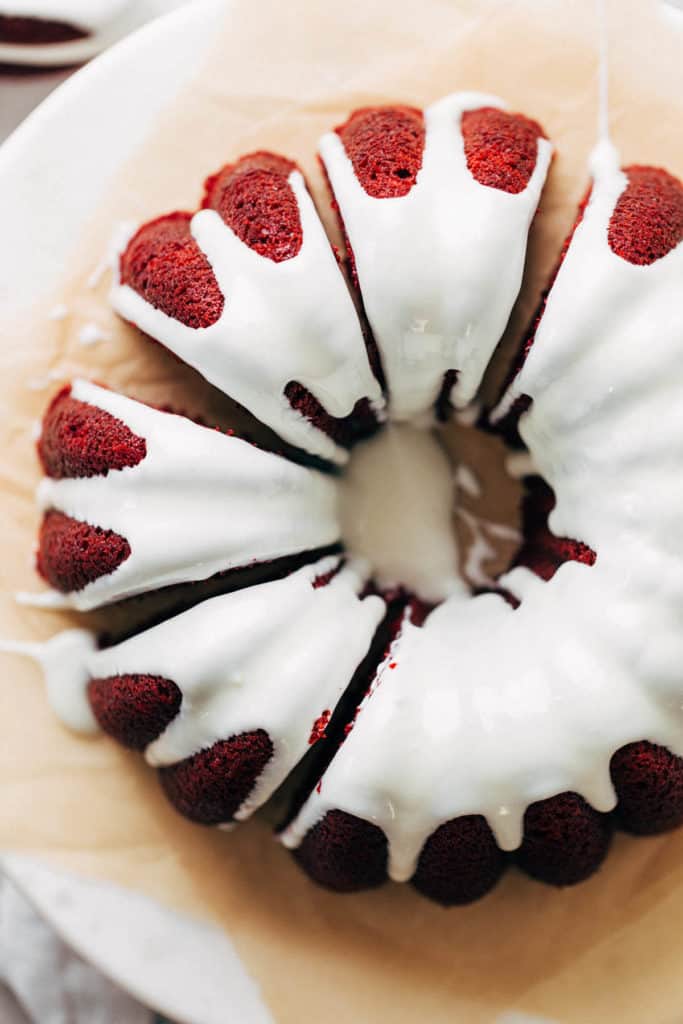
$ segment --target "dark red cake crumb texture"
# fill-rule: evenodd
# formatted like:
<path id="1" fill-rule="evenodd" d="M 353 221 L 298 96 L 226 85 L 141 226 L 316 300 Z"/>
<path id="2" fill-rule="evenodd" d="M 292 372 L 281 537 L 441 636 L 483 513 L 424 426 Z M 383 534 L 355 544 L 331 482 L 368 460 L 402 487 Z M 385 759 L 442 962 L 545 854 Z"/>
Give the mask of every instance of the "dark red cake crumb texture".
<path id="1" fill-rule="evenodd" d="M 425 896 L 445 906 L 467 904 L 480 898 L 495 886 L 505 870 L 507 858 L 497 845 L 492 832 L 485 819 L 477 814 L 457 818 L 443 824 L 429 837 L 421 852 L 412 884 Z"/>
<path id="2" fill-rule="evenodd" d="M 88 697 L 94 715 L 102 730 L 127 748 L 143 751 L 150 743 L 157 739 L 178 713 L 182 700 L 181 691 L 173 681 L 162 677 L 144 674 L 128 674 L 89 680 Z"/>
<path id="3" fill-rule="evenodd" d="M 663 169 L 644 166 L 632 166 L 624 169 L 629 183 L 618 199 L 609 224 L 608 233 L 609 246 L 614 253 L 629 262 L 638 265 L 648 265 L 665 256 L 683 241 L 683 184 Z"/>
<path id="4" fill-rule="evenodd" d="M 308 742 L 310 746 L 314 744 L 325 737 L 326 733 L 326 729 L 329 723 L 332 713 L 330 709 L 325 709 L 315 721 L 311 730 Z"/>
<path id="5" fill-rule="evenodd" d="M 333 568 L 324 573 L 317 575 L 312 581 L 312 588 L 317 590 L 325 587 L 338 575 L 342 568 L 343 564 L 340 560 Z"/>
<path id="6" fill-rule="evenodd" d="M 281 155 L 260 151 L 245 156 L 235 163 L 226 166 L 206 180 L 203 207 L 216 210 L 225 222 L 244 243 L 261 255 L 278 262 L 293 258 L 300 251 L 303 241 L 303 234 L 296 197 L 288 181 L 289 176 L 298 166 Z"/>
<path id="7" fill-rule="evenodd" d="M 676 828 L 683 823 L 683 759 L 674 755 L 666 748 L 644 741 L 628 744 L 615 753 L 611 762 L 611 775 L 618 799 L 616 819 L 621 828 L 637 834 L 653 834 Z"/>
<path id="8" fill-rule="evenodd" d="M 224 308 L 224 300 L 208 261 L 191 235 L 190 226 L 192 213 L 176 212 L 158 218 L 142 226 L 132 238 L 121 257 L 120 272 L 122 284 L 129 286 L 154 307 L 191 328 L 205 328 L 217 322 Z"/>
<path id="9" fill-rule="evenodd" d="M 550 580 L 559 567 L 567 561 L 577 561 L 587 565 L 593 565 L 597 557 L 596 552 L 581 541 L 569 538 L 555 536 L 548 527 L 548 518 L 555 504 L 555 498 L 551 489 L 539 476 L 526 479 L 526 491 L 522 504 L 522 532 L 524 540 L 514 560 L 513 565 L 526 567 L 545 580 Z"/>
<path id="10" fill-rule="evenodd" d="M 294 852 L 295 858 L 312 879 L 325 887 L 338 892 L 352 892 L 377 887 L 387 879 L 388 843 L 382 829 L 373 824 L 340 810 L 331 810 L 306 835 L 301 844 Z"/>
<path id="11" fill-rule="evenodd" d="M 65 515 L 57 510 L 51 509 L 46 512 L 40 528 L 37 561 L 37 571 L 56 590 L 66 593 L 78 591 L 100 577 L 111 573 L 131 555 L 130 545 L 126 539 L 113 531 L 90 525 Z"/>
<path id="12" fill-rule="evenodd" d="M 273 743 L 263 728 L 222 740 L 180 762 L 159 769 L 159 777 L 166 796 L 179 812 L 191 820 L 204 825 L 229 823 L 251 792 L 256 782 L 273 755 Z"/>
<path id="13" fill-rule="evenodd" d="M 137 465 L 146 456 L 146 441 L 136 435 L 120 420 L 104 410 L 71 397 L 71 390 L 68 385 L 58 393 L 49 405 L 43 420 L 41 435 L 37 446 L 40 460 L 46 475 L 55 479 L 87 477 L 107 474 L 109 470 L 116 470 Z"/>
<path id="14" fill-rule="evenodd" d="M 461 123 L 467 166 L 473 176 L 480 184 L 514 194 L 523 191 L 529 183 L 536 164 L 539 138 L 545 138 L 543 130 L 537 122 L 522 115 L 491 107 L 463 112 Z"/>
<path id="15" fill-rule="evenodd" d="M 422 163 L 425 135 L 423 111 L 407 106 L 384 107 L 362 108 L 355 111 L 344 124 L 335 128 L 353 165 L 356 176 L 366 193 L 375 198 L 401 197 L 407 194 L 413 186 Z"/>
<path id="16" fill-rule="evenodd" d="M 38 18 L 6 15 L 0 15 L 0 42 L 12 45 L 46 45 L 64 43 L 88 37 L 90 33 L 84 29 L 66 22 Z"/>
<path id="17" fill-rule="evenodd" d="M 527 808 L 524 819 L 524 840 L 515 855 L 518 866 L 529 875 L 541 881 L 558 886 L 572 885 L 584 880 L 596 871 L 606 856 L 612 835 L 612 824 L 610 816 L 596 811 L 576 793 L 563 793 L 556 796 L 533 804 Z"/>
<path id="18" fill-rule="evenodd" d="M 350 448 L 361 439 L 367 439 L 379 429 L 377 418 L 368 399 L 359 399 L 349 416 L 337 418 L 327 413 L 321 403 L 303 385 L 291 380 L 285 387 L 285 394 L 292 408 L 332 439 L 337 444 L 344 448 Z"/>

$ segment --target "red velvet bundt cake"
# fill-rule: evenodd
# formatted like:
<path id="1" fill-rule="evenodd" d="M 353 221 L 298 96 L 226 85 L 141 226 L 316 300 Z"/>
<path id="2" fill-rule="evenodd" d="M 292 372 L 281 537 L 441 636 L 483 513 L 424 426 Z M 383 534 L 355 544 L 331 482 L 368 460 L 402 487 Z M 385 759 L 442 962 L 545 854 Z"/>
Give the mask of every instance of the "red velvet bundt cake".
<path id="1" fill-rule="evenodd" d="M 545 884 L 574 885 L 602 865 L 615 827 L 648 835 L 683 823 L 683 722 L 679 473 L 683 428 L 677 373 L 683 336 L 683 185 L 664 170 L 637 166 L 621 170 L 614 150 L 603 142 L 592 157 L 593 182 L 488 427 L 528 448 L 519 551 L 493 587 L 475 592 L 442 566 L 454 546 L 432 547 L 411 579 L 368 550 L 369 566 L 357 558 L 373 507 L 386 522 L 417 508 L 426 528 L 451 529 L 453 484 L 428 492 L 420 472 L 429 464 L 445 476 L 443 451 L 433 460 L 422 444 L 399 448 L 408 463 L 366 462 L 370 446 L 393 442 L 429 423 L 472 399 L 508 318 L 521 281 L 527 234 L 551 159 L 551 147 L 539 125 L 489 97 L 464 92 L 422 111 L 406 106 L 361 109 L 321 141 L 321 157 L 346 234 L 354 278 L 373 334 L 366 346 L 356 310 L 298 169 L 282 157 L 259 151 L 230 164 L 208 179 L 201 211 L 161 216 L 138 229 L 121 254 L 112 300 L 119 313 L 196 368 L 289 442 L 324 460 L 344 462 L 346 446 L 375 429 L 383 416 L 381 380 L 393 425 L 363 446 L 345 479 L 372 480 L 380 493 L 405 475 L 395 510 L 372 500 L 361 507 L 348 561 L 318 551 L 340 540 L 340 474 L 306 468 L 244 442 L 81 381 L 59 393 L 47 411 L 38 448 L 44 472 L 38 568 L 53 588 L 47 600 L 82 608 L 299 552 L 317 552 L 299 571 L 207 601 L 103 650 L 85 630 L 63 633 L 41 650 L 53 705 L 69 725 L 101 729 L 157 766 L 165 794 L 184 815 L 209 826 L 248 817 L 303 759 L 282 840 L 313 880 L 342 893 L 402 880 L 444 905 L 468 903 L 492 889 L 510 864 Z"/>

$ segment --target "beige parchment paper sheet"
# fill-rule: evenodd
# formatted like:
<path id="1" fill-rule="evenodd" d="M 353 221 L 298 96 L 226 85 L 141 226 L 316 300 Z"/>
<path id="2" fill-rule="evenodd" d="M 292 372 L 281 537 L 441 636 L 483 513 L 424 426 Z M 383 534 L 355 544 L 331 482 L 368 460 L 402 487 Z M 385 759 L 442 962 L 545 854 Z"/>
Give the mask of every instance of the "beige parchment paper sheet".
<path id="1" fill-rule="evenodd" d="M 47 708 L 37 668 L 21 659 L 0 660 L 0 847 L 41 854 L 77 871 L 116 881 L 226 926 L 279 1022 L 288 1024 L 330 1015 L 340 1024 L 376 1021 L 483 1024 L 514 1008 L 558 1019 L 564 1024 L 678 1022 L 683 1019 L 680 918 L 683 913 L 683 835 L 637 841 L 618 836 L 605 869 L 588 883 L 569 891 L 550 890 L 510 872 L 493 895 L 472 907 L 446 912 L 399 885 L 344 898 L 315 889 L 272 839 L 268 822 L 256 819 L 230 835 L 189 825 L 166 805 L 152 771 L 105 739 L 86 741 L 64 731 Z M 500 94 L 515 108 L 539 119 L 559 149 L 531 238 L 524 294 L 512 318 L 507 344 L 515 340 L 534 306 L 587 182 L 586 159 L 595 138 L 597 52 L 594 10 L 590 0 L 449 0 L 344 2 L 236 2 L 206 67 L 124 169 L 105 199 L 53 301 L 69 305 L 68 318 L 49 322 L 45 306 L 21 324 L 4 324 L 0 349 L 1 553 L 0 635 L 23 639 L 44 639 L 75 620 L 72 616 L 16 608 L 11 593 L 36 587 L 30 557 L 37 521 L 31 497 L 38 477 L 31 434 L 57 380 L 82 373 L 142 399 L 167 404 L 221 423 L 232 418 L 228 405 L 208 384 L 113 319 L 106 309 L 107 279 L 93 290 L 85 284 L 117 223 L 196 205 L 204 176 L 231 158 L 264 146 L 300 160 L 333 232 L 334 227 L 314 154 L 317 138 L 356 105 L 397 101 L 423 105 L 454 89 L 479 89 Z M 655 162 L 683 174 L 683 41 L 657 19 L 654 0 L 610 2 L 612 131 L 626 162 Z M 78 327 L 92 318 L 109 330 L 112 339 L 87 349 L 77 342 Z M 91 616 L 96 624 L 121 622 L 127 611 Z"/>

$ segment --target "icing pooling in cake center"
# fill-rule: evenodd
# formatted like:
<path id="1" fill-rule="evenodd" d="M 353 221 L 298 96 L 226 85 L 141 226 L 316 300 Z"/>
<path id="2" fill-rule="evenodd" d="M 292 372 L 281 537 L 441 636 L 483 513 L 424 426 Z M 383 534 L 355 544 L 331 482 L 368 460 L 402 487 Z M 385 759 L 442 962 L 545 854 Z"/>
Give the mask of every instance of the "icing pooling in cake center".
<path id="1" fill-rule="evenodd" d="M 364 557 L 372 566 L 374 579 L 380 588 L 392 589 L 400 585 L 429 603 L 443 600 L 452 593 L 465 591 L 458 574 L 458 555 L 453 525 L 453 511 L 456 482 L 448 457 L 433 434 L 405 424 L 391 424 L 376 437 L 359 445 L 352 454 L 340 485 L 340 508 L 341 530 L 346 548 L 354 555 Z"/>

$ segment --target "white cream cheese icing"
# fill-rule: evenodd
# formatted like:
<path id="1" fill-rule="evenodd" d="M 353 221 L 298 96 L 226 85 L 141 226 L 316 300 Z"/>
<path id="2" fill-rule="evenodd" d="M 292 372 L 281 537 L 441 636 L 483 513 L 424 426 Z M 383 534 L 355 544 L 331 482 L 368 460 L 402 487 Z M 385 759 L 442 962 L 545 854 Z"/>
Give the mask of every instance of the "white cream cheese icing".
<path id="1" fill-rule="evenodd" d="M 411 190 L 400 198 L 375 198 L 364 192 L 339 136 L 333 131 L 321 138 L 320 151 L 353 251 L 365 309 L 379 347 L 390 393 L 390 416 L 399 420 L 411 420 L 432 409 L 439 395 L 446 370 L 455 369 L 459 373 L 450 397 L 456 407 L 464 407 L 474 397 L 483 373 L 504 330 L 522 281 L 528 230 L 551 162 L 551 142 L 539 137 L 536 165 L 526 189 L 516 195 L 477 183 L 467 166 L 460 123 L 463 112 L 488 106 L 504 107 L 500 98 L 466 91 L 448 96 L 425 109 L 425 144 L 421 167 Z"/>
<path id="2" fill-rule="evenodd" d="M 398 881 L 412 877 L 423 842 L 442 822 L 469 813 L 485 815 L 502 849 L 513 849 L 521 843 L 524 811 L 530 803 L 566 791 L 580 792 L 598 811 L 610 811 L 616 803 L 609 770 L 611 755 L 627 742 L 648 739 L 683 756 L 683 526 L 681 358 L 683 351 L 683 244 L 649 266 L 635 266 L 616 255 L 608 245 L 608 224 L 626 181 L 613 148 L 603 140 L 593 157 L 593 193 L 552 288 L 533 346 L 499 413 L 524 393 L 534 400 L 518 426 L 536 467 L 555 492 L 557 503 L 549 519 L 554 534 L 582 539 L 598 553 L 595 566 L 566 562 L 547 583 L 518 567 L 498 582 L 522 601 L 515 611 L 496 595 L 450 599 L 430 615 L 422 629 L 406 622 L 344 744 L 282 840 L 293 847 L 328 810 L 338 808 L 380 825 L 389 838 L 389 875 Z"/>
<path id="3" fill-rule="evenodd" d="M 164 345 L 290 443 L 313 454 L 343 464 L 349 454 L 292 407 L 283 390 L 293 380 L 303 385 L 334 418 L 350 415 L 357 401 L 367 396 L 379 413 L 383 405 L 381 390 L 370 368 L 356 310 L 300 171 L 292 171 L 288 179 L 298 205 L 304 241 L 296 257 L 277 263 L 253 250 L 236 235 L 215 210 L 203 209 L 191 221 L 191 232 L 211 266 L 226 303 L 219 321 L 209 327 L 193 329 L 155 308 L 129 286 L 116 282 L 110 300 L 118 313 Z"/>
<path id="4" fill-rule="evenodd" d="M 339 538 L 336 482 L 331 477 L 256 448 L 242 440 L 199 425 L 182 416 L 162 412 L 85 381 L 73 382 L 71 397 L 105 410 L 146 440 L 147 454 L 139 464 L 98 476 L 73 479 L 43 479 L 37 493 L 40 509 L 56 509 L 71 517 L 118 533 L 128 540 L 132 554 L 111 573 L 97 579 L 78 591 L 64 594 L 53 591 L 31 598 L 33 603 L 84 610 L 170 584 L 208 578 L 217 572 L 335 543 Z"/>
<path id="5" fill-rule="evenodd" d="M 258 729 L 266 730 L 273 745 L 273 756 L 236 816 L 241 821 L 263 803 L 307 751 L 314 723 L 324 712 L 333 710 L 366 653 L 385 608 L 379 596 L 358 597 L 368 572 L 361 563 L 345 565 L 325 586 L 313 587 L 315 579 L 337 569 L 341 559 L 332 555 L 281 579 L 207 600 L 189 610 L 115 646 L 98 651 L 92 633 L 76 629 L 58 635 L 46 645 L 6 645 L 3 649 L 34 656 L 44 667 L 51 704 L 62 720 L 73 728 L 89 732 L 96 726 L 87 698 L 88 680 L 124 674 L 150 674 L 173 680 L 182 692 L 181 711 L 145 752 L 146 761 L 155 766 L 173 764 L 223 739 Z"/>

